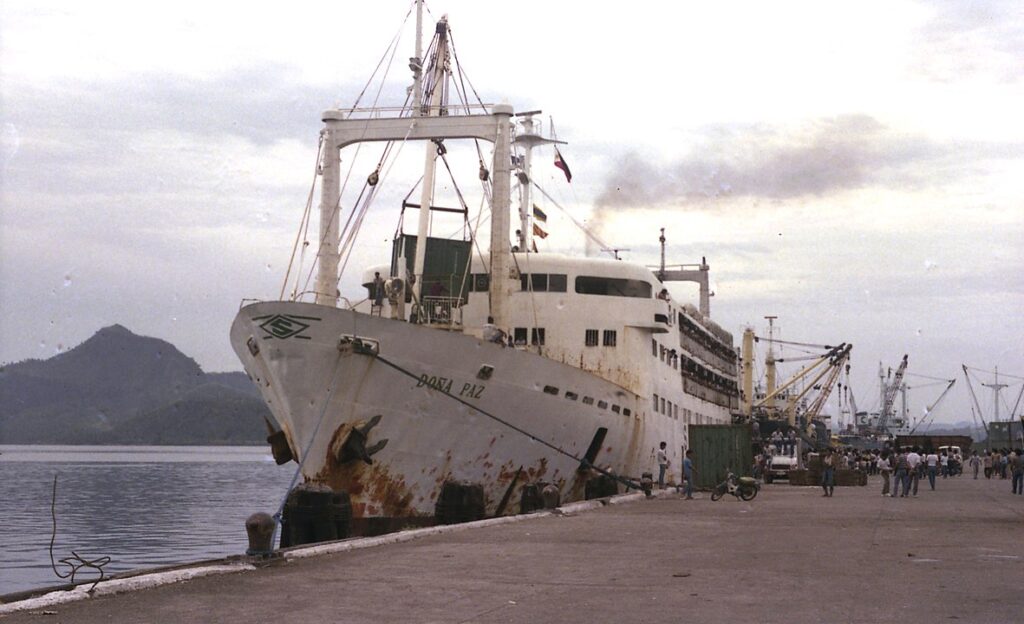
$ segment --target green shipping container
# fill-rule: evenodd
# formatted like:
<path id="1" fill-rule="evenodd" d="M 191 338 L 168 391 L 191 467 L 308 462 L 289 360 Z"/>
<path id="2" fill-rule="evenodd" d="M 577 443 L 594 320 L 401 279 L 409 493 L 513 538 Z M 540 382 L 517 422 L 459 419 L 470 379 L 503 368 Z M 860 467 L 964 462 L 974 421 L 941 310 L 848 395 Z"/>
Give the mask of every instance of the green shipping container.
<path id="1" fill-rule="evenodd" d="M 427 241 L 422 292 L 424 296 L 456 297 L 465 302 L 470 278 L 468 274 L 472 249 L 470 241 L 443 239 L 428 237 Z M 394 241 L 391 266 L 391 275 L 398 275 L 399 250 L 404 247 L 407 273 L 412 275 L 415 259 L 417 237 L 404 234 Z"/>
<path id="2" fill-rule="evenodd" d="M 731 471 L 740 476 L 751 476 L 753 460 L 752 433 L 750 424 L 740 425 L 688 425 L 688 436 L 695 469 L 695 486 L 700 489 L 710 489 L 725 480 L 727 472 Z"/>

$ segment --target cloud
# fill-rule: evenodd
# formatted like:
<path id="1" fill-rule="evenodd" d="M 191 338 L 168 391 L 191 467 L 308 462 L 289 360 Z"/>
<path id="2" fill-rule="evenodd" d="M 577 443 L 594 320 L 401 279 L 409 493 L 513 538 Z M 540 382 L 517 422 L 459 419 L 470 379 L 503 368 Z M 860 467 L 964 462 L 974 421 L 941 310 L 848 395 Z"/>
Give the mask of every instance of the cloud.
<path id="1" fill-rule="evenodd" d="M 894 131 L 868 115 L 851 115 L 816 120 L 796 129 L 761 125 L 745 126 L 722 126 L 706 129 L 693 151 L 673 163 L 661 165 L 632 152 L 614 164 L 614 171 L 596 202 L 597 208 L 662 206 L 705 207 L 728 198 L 743 197 L 768 200 L 788 200 L 806 197 L 823 197 L 835 193 L 868 187 L 878 187 L 904 190 L 942 185 L 971 173 L 971 168 L 965 165 L 984 158 L 1019 157 L 1024 154 L 1021 145 L 954 144 Z"/>
<path id="2" fill-rule="evenodd" d="M 962 80 L 967 77 L 989 76 L 1001 82 L 1017 82 L 1021 81 L 1020 59 L 1024 51 L 1024 22 L 1018 0 L 988 0 L 981 2 L 965 2 L 961 0 L 939 0 L 926 5 L 931 14 L 919 31 L 917 44 L 920 48 L 917 71 L 937 82 L 950 82 Z"/>

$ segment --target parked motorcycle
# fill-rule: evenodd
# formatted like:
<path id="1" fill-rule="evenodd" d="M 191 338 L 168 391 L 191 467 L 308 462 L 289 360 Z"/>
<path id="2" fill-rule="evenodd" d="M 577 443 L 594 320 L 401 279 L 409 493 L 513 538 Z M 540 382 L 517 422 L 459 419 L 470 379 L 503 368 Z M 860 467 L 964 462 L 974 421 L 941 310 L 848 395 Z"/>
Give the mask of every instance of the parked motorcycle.
<path id="1" fill-rule="evenodd" d="M 730 471 L 727 475 L 725 481 L 716 486 L 711 495 L 711 500 L 716 501 L 723 497 L 727 493 L 745 501 L 749 501 L 756 497 L 760 487 L 756 480 L 750 477 L 738 477 Z"/>

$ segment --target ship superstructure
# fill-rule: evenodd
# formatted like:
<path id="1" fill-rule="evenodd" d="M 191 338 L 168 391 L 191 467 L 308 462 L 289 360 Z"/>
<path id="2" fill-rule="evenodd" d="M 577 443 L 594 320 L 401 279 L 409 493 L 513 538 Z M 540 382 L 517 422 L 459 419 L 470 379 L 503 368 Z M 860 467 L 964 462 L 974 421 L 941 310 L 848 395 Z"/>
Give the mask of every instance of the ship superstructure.
<path id="1" fill-rule="evenodd" d="M 286 300 L 252 303 L 241 308 L 231 330 L 232 345 L 278 421 L 284 453 L 299 462 L 303 479 L 349 493 L 357 522 L 394 526 L 431 521 L 442 486 L 451 481 L 480 486 L 488 515 L 509 512 L 525 486 L 540 481 L 556 486 L 563 500 L 582 497 L 588 480 L 601 473 L 628 481 L 656 468 L 655 451 L 663 440 L 676 467 L 680 466 L 689 424 L 729 423 L 739 404 L 733 337 L 709 319 L 706 265 L 655 270 L 625 261 L 533 252 L 529 219 L 532 149 L 555 141 L 538 137 L 532 111 L 517 116 L 509 105 L 455 106 L 445 103 L 445 75 L 452 70 L 446 18 L 438 22 L 426 65 L 413 57 L 412 105 L 399 109 L 349 109 L 324 111 L 318 181 L 320 188 L 320 228 L 314 303 L 296 294 Z M 405 203 L 420 213 L 416 234 L 396 233 L 390 260 L 364 270 L 367 300 L 353 305 L 338 292 L 339 272 L 352 234 L 341 218 L 343 153 L 357 144 L 416 142 L 427 145 L 419 204 Z M 435 171 L 449 143 L 461 140 L 494 147 L 474 172 L 490 210 L 490 249 L 480 253 L 475 234 L 455 240 L 430 236 Z M 674 301 L 665 284 L 674 279 L 693 279 L 701 284 L 701 309 Z M 378 165 L 352 210 L 360 223 L 386 169 Z M 520 224 L 512 246 L 511 216 L 514 195 L 520 199 Z"/>

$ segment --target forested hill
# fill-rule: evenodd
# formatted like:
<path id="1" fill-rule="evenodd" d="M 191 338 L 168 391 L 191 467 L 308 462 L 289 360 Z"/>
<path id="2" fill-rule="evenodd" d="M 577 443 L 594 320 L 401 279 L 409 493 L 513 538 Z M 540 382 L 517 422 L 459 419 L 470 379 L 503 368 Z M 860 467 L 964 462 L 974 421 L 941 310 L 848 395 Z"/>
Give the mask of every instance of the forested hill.
<path id="1" fill-rule="evenodd" d="M 103 328 L 86 341 L 72 349 L 45 360 L 28 360 L 0 367 L 0 444 L 184 444 L 188 445 L 263 444 L 267 435 L 264 419 L 271 415 L 245 373 L 205 373 L 194 360 L 179 351 L 174 345 L 160 339 L 136 335 L 121 325 Z"/>

